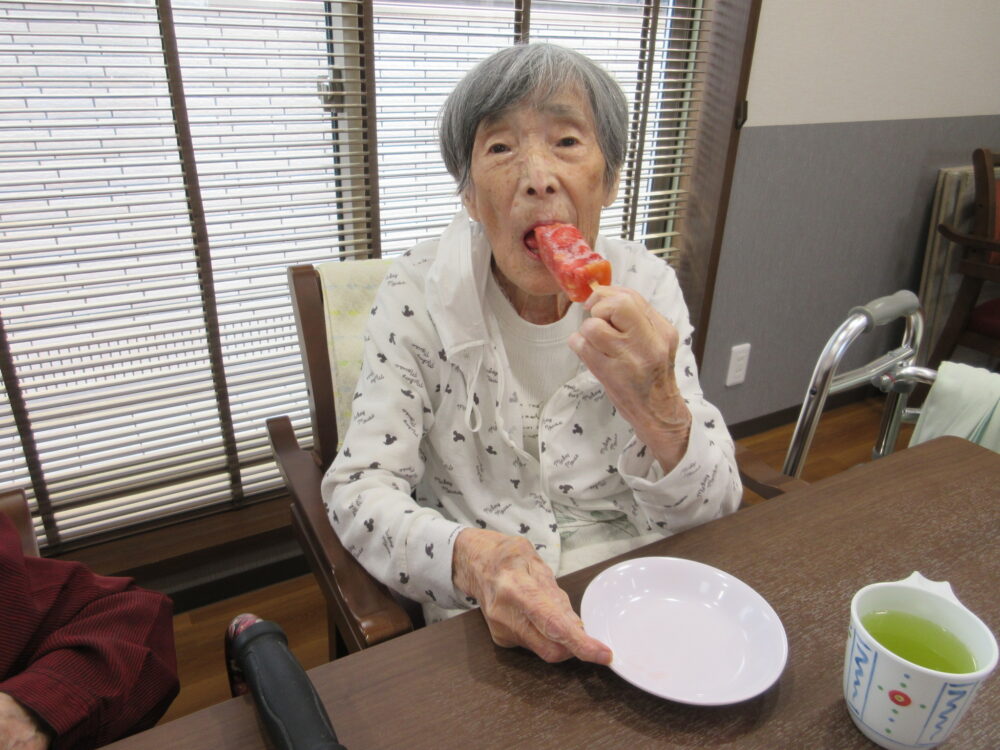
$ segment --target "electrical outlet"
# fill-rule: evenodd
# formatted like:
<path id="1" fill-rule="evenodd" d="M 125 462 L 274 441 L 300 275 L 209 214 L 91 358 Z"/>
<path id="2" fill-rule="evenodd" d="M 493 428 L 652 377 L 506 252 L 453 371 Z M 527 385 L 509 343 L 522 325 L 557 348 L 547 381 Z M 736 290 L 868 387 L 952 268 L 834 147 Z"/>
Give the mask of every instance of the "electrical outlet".
<path id="1" fill-rule="evenodd" d="M 749 342 L 732 346 L 725 384 L 728 388 L 729 387 L 741 384 L 745 381 L 751 346 Z"/>

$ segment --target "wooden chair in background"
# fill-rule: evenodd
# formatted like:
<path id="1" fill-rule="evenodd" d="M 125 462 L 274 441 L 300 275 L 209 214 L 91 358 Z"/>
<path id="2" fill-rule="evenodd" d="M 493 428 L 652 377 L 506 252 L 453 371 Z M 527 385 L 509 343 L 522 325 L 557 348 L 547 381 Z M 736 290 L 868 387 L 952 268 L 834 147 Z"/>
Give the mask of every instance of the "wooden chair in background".
<path id="1" fill-rule="evenodd" d="M 337 394 L 346 394 L 340 400 L 349 407 L 360 364 L 360 353 L 353 369 L 336 353 L 331 357 L 330 307 L 324 299 L 324 286 L 321 275 L 328 279 L 339 271 L 354 277 L 357 264 L 384 264 L 367 266 L 376 274 L 385 272 L 384 261 L 333 261 L 320 267 L 301 265 L 290 267 L 288 274 L 308 392 L 311 420 L 311 449 L 300 447 L 290 419 L 286 416 L 268 419 L 267 426 L 273 453 L 292 499 L 291 514 L 293 526 L 326 601 L 330 659 L 368 647 L 413 630 L 424 623 L 419 605 L 403 598 L 374 579 L 343 546 L 329 523 L 320 492 L 320 482 L 338 450 L 338 423 L 345 424 L 345 404 L 338 403 Z M 737 455 L 744 486 L 766 499 L 807 484 L 782 474 L 755 458 L 748 450 L 738 448 Z M 354 329 L 345 336 L 362 338 L 364 319 L 351 318 L 346 321 Z M 374 298 L 374 286 L 368 282 L 364 284 Z M 371 299 L 361 306 L 367 314 Z M 357 290 L 352 282 L 348 284 L 354 294 Z"/>
<path id="2" fill-rule="evenodd" d="M 963 253 L 957 270 L 962 277 L 951 311 L 927 364 L 932 369 L 938 368 L 941 362 L 951 358 L 957 346 L 966 346 L 1000 358 L 1000 297 L 980 303 L 979 298 L 986 280 L 1000 284 L 1000 184 L 995 171 L 1000 165 L 1000 155 L 981 147 L 973 152 L 973 164 L 975 195 L 973 227 L 970 233 L 961 232 L 948 224 L 939 224 L 938 231 L 950 241 L 960 246 Z"/>
<path id="3" fill-rule="evenodd" d="M 40 554 L 27 500 L 23 489 L 0 489 L 0 512 L 9 517 L 17 530 L 21 541 L 22 550 L 25 556 L 32 556 L 36 557 Z"/>

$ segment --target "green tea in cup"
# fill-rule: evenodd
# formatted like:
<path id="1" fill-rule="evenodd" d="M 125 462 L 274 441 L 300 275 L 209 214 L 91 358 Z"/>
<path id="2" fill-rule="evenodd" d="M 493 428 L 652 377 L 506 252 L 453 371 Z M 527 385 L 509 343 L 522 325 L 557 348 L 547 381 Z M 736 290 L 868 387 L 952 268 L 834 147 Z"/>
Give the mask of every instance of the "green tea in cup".
<path id="1" fill-rule="evenodd" d="M 929 580 L 916 571 L 906 579 L 869 584 L 857 591 L 852 599 L 843 673 L 844 696 L 851 720 L 868 739 L 886 750 L 928 750 L 946 741 L 965 715 L 981 683 L 988 677 L 1000 659 L 1000 650 L 991 629 L 958 599 L 947 582 Z"/>
<path id="2" fill-rule="evenodd" d="M 891 610 L 879 610 L 860 617 L 862 624 L 871 636 L 886 648 L 905 660 L 926 668 L 949 673 L 970 673 L 976 671 L 977 667 L 974 657 L 967 646 L 948 629 L 927 619 L 901 611 Z"/>

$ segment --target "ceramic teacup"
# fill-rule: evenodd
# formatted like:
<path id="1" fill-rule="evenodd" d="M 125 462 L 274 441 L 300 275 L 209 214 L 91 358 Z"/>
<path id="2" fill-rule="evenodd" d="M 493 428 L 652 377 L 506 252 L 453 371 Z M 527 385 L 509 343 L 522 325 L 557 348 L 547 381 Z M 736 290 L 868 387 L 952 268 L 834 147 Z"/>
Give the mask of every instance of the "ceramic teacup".
<path id="1" fill-rule="evenodd" d="M 948 582 L 933 582 L 916 572 L 904 580 L 871 584 L 856 592 L 851 604 L 851 621 L 846 648 L 844 672 L 844 693 L 850 715 L 860 731 L 879 746 L 893 750 L 929 749 L 945 741 L 965 714 L 977 690 L 998 662 L 998 644 L 988 627 L 956 598 Z M 907 656 L 900 656 L 881 643 L 870 631 Z"/>

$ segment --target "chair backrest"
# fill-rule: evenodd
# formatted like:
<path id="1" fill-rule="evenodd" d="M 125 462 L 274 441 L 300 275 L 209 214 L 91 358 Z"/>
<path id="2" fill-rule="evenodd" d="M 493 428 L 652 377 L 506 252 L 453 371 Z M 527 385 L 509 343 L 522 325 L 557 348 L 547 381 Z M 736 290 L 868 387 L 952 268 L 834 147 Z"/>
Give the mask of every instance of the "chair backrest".
<path id="1" fill-rule="evenodd" d="M 0 490 L 0 512 L 10 517 L 19 534 L 23 555 L 36 557 L 40 554 L 26 497 L 22 489 L 17 488 Z"/>
<path id="2" fill-rule="evenodd" d="M 350 417 L 362 361 L 364 330 L 374 298 L 391 260 L 375 259 L 292 266 L 287 270 L 309 397 L 313 440 L 312 459 L 301 462 L 291 423 L 287 418 L 269 420 L 268 427 L 278 463 L 293 497 L 292 521 L 328 604 L 329 643 L 331 660 L 345 651 L 354 651 L 423 625 L 421 607 L 379 584 L 345 550 L 333 532 L 320 498 L 319 479 L 334 459 Z"/>
<path id="3" fill-rule="evenodd" d="M 1000 155 L 984 148 L 978 148 L 973 153 L 973 167 L 975 186 L 975 202 L 973 234 L 1000 242 L 1000 182 L 996 175 L 996 170 L 1000 165 Z"/>
<path id="4" fill-rule="evenodd" d="M 386 259 L 330 261 L 315 265 L 296 265 L 287 269 L 309 397 L 314 452 L 321 469 L 325 470 L 332 463 L 350 418 L 353 397 L 362 362 L 364 329 L 375 294 L 391 261 Z"/>

